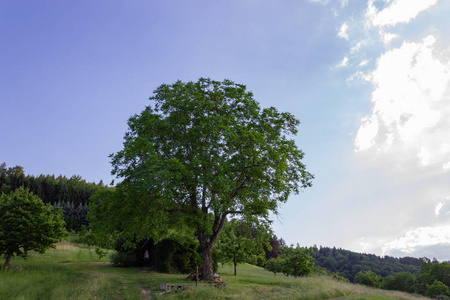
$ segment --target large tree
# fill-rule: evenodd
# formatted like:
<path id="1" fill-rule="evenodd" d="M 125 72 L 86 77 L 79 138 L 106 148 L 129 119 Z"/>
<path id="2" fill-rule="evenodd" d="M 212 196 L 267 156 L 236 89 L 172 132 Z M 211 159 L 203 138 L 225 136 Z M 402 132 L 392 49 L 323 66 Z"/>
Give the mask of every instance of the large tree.
<path id="1" fill-rule="evenodd" d="M 53 247 L 66 233 L 61 210 L 50 205 L 44 204 L 41 199 L 27 190 L 21 187 L 14 192 L 0 195 L 0 255 L 4 255 L 6 259 L 3 268 L 7 268 L 13 255 L 26 255 L 27 250 L 34 250 L 43 253 L 49 248 Z"/>
<path id="2" fill-rule="evenodd" d="M 262 109 L 245 86 L 228 80 L 221 82 L 201 78 L 198 82 L 177 82 L 171 85 L 164 84 L 158 87 L 150 99 L 152 103 L 139 114 L 131 117 L 128 122 L 129 130 L 125 135 L 123 149 L 111 155 L 114 174 L 121 180 L 114 195 L 109 194 L 97 195 L 91 215 L 93 229 L 118 228 L 121 236 L 131 239 L 151 237 L 159 239 L 167 228 L 184 225 L 194 227 L 201 246 L 203 275 L 207 281 L 213 278 L 212 251 L 229 216 L 268 218 L 271 211 L 276 214 L 280 204 L 286 201 L 291 193 L 298 193 L 300 189 L 311 186 L 312 175 L 307 171 L 302 161 L 304 154 L 290 137 L 296 134 L 299 122 L 292 114 L 278 111 L 273 107 Z M 113 226 L 105 224 L 108 219 Z"/>

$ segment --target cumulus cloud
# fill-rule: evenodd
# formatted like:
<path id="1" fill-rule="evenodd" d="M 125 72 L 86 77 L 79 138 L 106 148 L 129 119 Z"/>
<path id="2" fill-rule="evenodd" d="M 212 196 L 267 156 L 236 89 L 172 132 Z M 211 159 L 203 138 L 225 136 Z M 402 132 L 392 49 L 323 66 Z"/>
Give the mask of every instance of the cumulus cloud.
<path id="1" fill-rule="evenodd" d="M 421 12 L 429 8 L 437 3 L 437 0 L 396 0 L 392 1 L 389 5 L 380 11 L 376 8 L 374 4 L 375 0 L 369 0 L 368 7 L 366 12 L 366 16 L 370 24 L 374 26 L 393 26 L 399 23 L 407 23 L 413 19 Z"/>
<path id="2" fill-rule="evenodd" d="M 450 248 L 450 225 L 440 225 L 442 226 L 428 227 L 420 227 L 409 231 L 402 237 L 386 243 L 383 249 L 383 255 L 387 254 L 399 256 L 404 256 L 411 255 L 418 256 L 417 253 L 420 249 L 422 253 L 424 248 L 431 248 L 437 245 L 445 245 Z M 430 249 L 428 252 L 432 252 Z"/>
<path id="3" fill-rule="evenodd" d="M 449 61 L 439 56 L 434 49 L 435 39 L 432 35 L 417 43 L 405 42 L 401 47 L 387 52 L 378 59 L 376 69 L 370 74 L 370 80 L 374 87 L 371 100 L 373 105 L 371 114 L 363 118 L 355 140 L 355 151 L 372 150 L 386 154 L 393 155 L 397 154 L 396 159 L 412 158 L 404 156 L 413 156 L 424 166 L 439 164 L 440 168 L 448 170 L 450 159 L 450 101 L 449 93 L 450 89 L 450 65 Z"/>

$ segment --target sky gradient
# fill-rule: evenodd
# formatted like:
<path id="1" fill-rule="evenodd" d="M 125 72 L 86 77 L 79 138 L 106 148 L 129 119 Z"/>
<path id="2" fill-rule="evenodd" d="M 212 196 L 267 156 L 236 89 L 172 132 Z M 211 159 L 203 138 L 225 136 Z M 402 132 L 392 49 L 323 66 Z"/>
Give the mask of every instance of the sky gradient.
<path id="1" fill-rule="evenodd" d="M 315 175 L 313 186 L 292 197 L 283 206 L 273 225 L 275 233 L 290 244 L 331 246 L 380 255 L 427 257 L 450 261 L 450 88 L 450 2 L 442 0 L 389 0 L 181 1 L 37 1 L 4 0 L 0 5 L 0 163 L 23 166 L 26 174 L 80 175 L 88 181 L 109 183 L 112 179 L 108 155 L 121 149 L 128 118 L 142 111 L 157 86 L 178 80 L 195 81 L 202 76 L 218 80 L 229 79 L 246 85 L 263 107 L 275 106 L 278 110 L 292 112 L 301 122 L 296 142 L 306 155 L 304 161 L 309 171 Z"/>

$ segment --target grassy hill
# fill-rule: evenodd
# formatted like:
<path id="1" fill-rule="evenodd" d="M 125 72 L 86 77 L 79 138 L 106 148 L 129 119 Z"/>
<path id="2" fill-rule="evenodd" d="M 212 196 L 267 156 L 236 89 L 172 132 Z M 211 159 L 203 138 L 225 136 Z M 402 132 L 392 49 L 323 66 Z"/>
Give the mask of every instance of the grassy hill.
<path id="1" fill-rule="evenodd" d="M 193 284 L 184 280 L 185 275 L 163 274 L 137 268 L 114 268 L 109 265 L 107 258 L 99 259 L 93 249 L 83 248 L 67 243 L 59 243 L 56 249 L 48 251 L 44 254 L 30 253 L 28 260 L 17 256 L 13 259 L 10 270 L 0 272 L 0 299 L 56 299 L 60 300 L 65 299 L 259 299 L 328 299 L 342 297 L 341 299 L 425 299 L 427 298 L 402 293 L 385 291 L 337 281 L 329 277 L 321 276 L 312 276 L 305 278 L 290 278 L 280 274 L 276 276 L 258 267 L 247 265 L 238 265 L 238 275 L 234 276 L 232 266 L 220 267 L 218 272 L 227 284 L 226 288 L 220 290 L 204 284 L 196 288 L 183 289 L 165 293 L 159 289 L 161 283 Z"/>

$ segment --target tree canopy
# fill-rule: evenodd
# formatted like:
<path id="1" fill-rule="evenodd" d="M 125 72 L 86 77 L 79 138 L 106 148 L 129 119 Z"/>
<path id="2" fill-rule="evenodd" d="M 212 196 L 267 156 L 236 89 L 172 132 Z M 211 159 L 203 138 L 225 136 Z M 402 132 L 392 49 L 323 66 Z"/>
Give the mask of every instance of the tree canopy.
<path id="1" fill-rule="evenodd" d="M 96 198 L 90 214 L 92 229 L 101 231 L 107 226 L 103 220 L 111 220 L 120 235 L 129 239 L 151 237 L 159 240 L 168 228 L 185 225 L 195 228 L 202 250 L 203 276 L 208 280 L 213 278 L 211 253 L 226 222 L 228 217 L 255 218 L 268 219 L 270 213 L 277 213 L 280 203 L 285 202 L 292 193 L 298 193 L 300 189 L 311 186 L 312 175 L 307 171 L 302 161 L 304 154 L 290 137 L 296 134 L 299 122 L 292 114 L 278 111 L 273 107 L 262 109 L 245 86 L 228 80 L 220 82 L 202 78 L 196 82 L 165 84 L 158 87 L 150 99 L 152 103 L 139 114 L 131 117 L 128 122 L 129 129 L 124 138 L 123 150 L 111 155 L 114 174 L 121 179 L 114 196 L 105 194 Z M 107 215 L 116 212 L 115 216 Z"/>
<path id="2" fill-rule="evenodd" d="M 8 268 L 12 255 L 25 255 L 28 250 L 33 250 L 43 254 L 47 249 L 52 247 L 65 235 L 64 222 L 61 215 L 61 210 L 48 205 L 44 204 L 40 198 L 23 188 L 19 188 L 15 192 L 11 192 L 9 195 L 3 194 L 0 197 L 0 254 L 5 256 L 6 260 L 3 267 Z"/>

